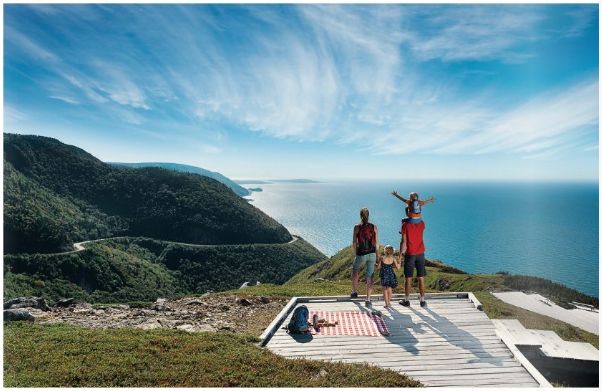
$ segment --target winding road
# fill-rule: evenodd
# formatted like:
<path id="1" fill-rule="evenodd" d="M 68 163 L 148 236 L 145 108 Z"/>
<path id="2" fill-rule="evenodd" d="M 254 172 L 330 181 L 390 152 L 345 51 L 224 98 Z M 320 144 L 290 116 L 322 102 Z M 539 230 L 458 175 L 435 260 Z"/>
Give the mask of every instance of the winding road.
<path id="1" fill-rule="evenodd" d="M 290 235 L 294 238 L 290 241 L 285 243 L 256 243 L 234 244 L 217 244 L 213 245 L 207 244 L 196 244 L 179 242 L 167 241 L 169 240 L 153 239 L 160 241 L 182 246 L 197 248 L 219 247 L 230 246 L 252 245 L 256 244 L 279 245 L 286 245 L 291 244 L 297 241 L 299 237 L 295 235 Z M 104 238 L 79 242 L 73 244 L 74 250 L 64 252 L 52 253 L 44 253 L 43 255 L 53 256 L 56 255 L 64 255 L 71 254 L 83 251 L 87 248 L 83 246 L 89 243 L 92 243 L 110 240 L 119 239 L 136 238 L 129 236 L 120 236 L 118 237 L 114 237 Z"/>

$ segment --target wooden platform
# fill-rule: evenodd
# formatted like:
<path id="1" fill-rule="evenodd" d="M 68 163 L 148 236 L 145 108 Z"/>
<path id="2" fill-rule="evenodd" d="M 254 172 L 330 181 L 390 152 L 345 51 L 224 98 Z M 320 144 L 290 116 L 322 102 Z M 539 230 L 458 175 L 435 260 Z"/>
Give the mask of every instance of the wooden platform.
<path id="1" fill-rule="evenodd" d="M 304 357 L 309 359 L 328 360 L 350 363 L 368 363 L 404 373 L 420 381 L 427 386 L 502 387 L 548 387 L 549 383 L 528 362 L 514 346 L 509 346 L 500 338 L 492 321 L 478 308 L 480 304 L 470 293 L 454 294 L 432 294 L 427 296 L 428 306 L 422 309 L 414 297 L 409 308 L 398 304 L 398 297 L 394 302 L 393 307 L 389 312 L 383 308 L 384 302 L 379 300 L 373 301 L 373 309 L 381 310 L 391 333 L 391 336 L 327 336 L 321 335 L 294 337 L 281 328 L 287 324 L 295 306 L 303 303 L 312 311 L 370 311 L 364 305 L 364 301 L 341 297 L 293 298 L 287 306 L 262 335 L 262 344 L 275 353 L 291 358 Z"/>

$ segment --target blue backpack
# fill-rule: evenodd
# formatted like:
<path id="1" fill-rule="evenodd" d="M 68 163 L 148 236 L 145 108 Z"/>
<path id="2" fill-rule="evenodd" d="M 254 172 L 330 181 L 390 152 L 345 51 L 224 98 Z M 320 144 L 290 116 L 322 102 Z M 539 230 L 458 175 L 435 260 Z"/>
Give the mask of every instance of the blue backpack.
<path id="1" fill-rule="evenodd" d="M 410 208 L 410 212 L 413 213 L 417 214 L 421 214 L 421 208 L 419 200 L 413 200 L 411 203 Z"/>
<path id="2" fill-rule="evenodd" d="M 301 305 L 295 309 L 287 327 L 288 333 L 304 333 L 308 332 L 309 328 L 309 310 L 305 305 Z"/>

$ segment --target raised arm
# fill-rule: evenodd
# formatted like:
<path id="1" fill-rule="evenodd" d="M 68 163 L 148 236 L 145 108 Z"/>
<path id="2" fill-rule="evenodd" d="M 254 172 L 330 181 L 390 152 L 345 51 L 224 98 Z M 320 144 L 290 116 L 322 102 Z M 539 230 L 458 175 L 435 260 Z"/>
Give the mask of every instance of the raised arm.
<path id="1" fill-rule="evenodd" d="M 427 199 L 422 201 L 422 205 L 425 205 L 429 203 L 433 203 L 435 201 L 435 197 L 431 197 Z"/>
<path id="2" fill-rule="evenodd" d="M 396 191 L 393 191 L 391 194 L 400 200 L 405 203 L 407 203 L 408 200 L 399 195 Z"/>

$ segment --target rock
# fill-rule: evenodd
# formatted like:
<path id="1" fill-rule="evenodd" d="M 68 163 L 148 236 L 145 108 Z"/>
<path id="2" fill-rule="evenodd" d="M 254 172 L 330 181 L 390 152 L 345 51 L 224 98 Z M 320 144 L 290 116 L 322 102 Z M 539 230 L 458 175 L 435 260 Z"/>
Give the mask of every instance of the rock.
<path id="1" fill-rule="evenodd" d="M 55 305 L 57 307 L 68 307 L 73 304 L 74 304 L 75 300 L 75 299 L 71 297 L 72 298 L 67 298 L 58 300 Z"/>
<path id="2" fill-rule="evenodd" d="M 260 281 L 256 281 L 256 286 L 262 285 L 261 284 L 261 282 Z"/>
<path id="3" fill-rule="evenodd" d="M 152 309 L 156 310 L 157 311 L 166 311 L 167 309 L 166 302 L 167 300 L 163 298 L 158 298 L 154 304 L 153 305 Z"/>
<path id="4" fill-rule="evenodd" d="M 12 299 L 4 303 L 4 309 L 30 308 L 36 308 L 40 309 L 44 311 L 49 311 L 51 310 L 44 298 L 31 296 L 33 297 L 20 297 Z"/>
<path id="5" fill-rule="evenodd" d="M 161 328 L 162 327 L 160 323 L 156 320 L 155 321 L 154 319 L 138 325 L 134 326 L 137 328 L 139 328 L 145 330 L 149 330 Z"/>
<path id="6" fill-rule="evenodd" d="M 119 304 L 114 307 L 115 308 L 121 310 L 126 310 L 130 309 L 130 306 L 126 304 Z"/>
<path id="7" fill-rule="evenodd" d="M 184 324 L 176 326 L 176 329 L 185 331 L 189 332 L 193 332 L 197 331 L 197 327 L 193 326 L 195 325 L 187 324 Z"/>
<path id="8" fill-rule="evenodd" d="M 194 300 L 189 302 L 185 305 L 207 305 L 202 301 L 198 300 Z"/>
<path id="9" fill-rule="evenodd" d="M 325 369 L 321 368 L 319 372 L 311 378 L 315 379 L 313 380 L 318 379 L 322 377 L 324 377 L 328 375 L 328 373 Z"/>
<path id="10" fill-rule="evenodd" d="M 319 277 L 314 280 L 317 282 L 323 282 L 328 281 L 328 280 L 321 277 Z"/>
<path id="11" fill-rule="evenodd" d="M 260 299 L 259 299 L 262 304 L 268 304 L 270 301 L 270 299 L 266 297 L 261 296 Z"/>
<path id="12" fill-rule="evenodd" d="M 214 327 L 208 324 L 201 324 L 196 327 L 196 331 L 203 332 L 215 332 L 216 330 Z"/>
<path id="13" fill-rule="evenodd" d="M 240 305 L 245 306 L 249 306 L 253 304 L 248 300 L 245 298 L 239 298 L 238 300 L 237 298 L 237 303 Z"/>
<path id="14" fill-rule="evenodd" d="M 436 279 L 435 286 L 438 290 L 446 290 L 450 288 L 451 286 L 451 282 L 445 279 L 441 278 L 437 280 Z"/>
<path id="15" fill-rule="evenodd" d="M 231 307 L 225 304 L 221 304 L 219 308 L 220 310 L 225 312 L 229 310 L 230 308 Z"/>
<path id="16" fill-rule="evenodd" d="M 28 311 L 24 309 L 20 308 L 13 309 L 4 309 L 4 321 L 29 321 L 33 322 L 35 319 L 33 315 Z"/>

